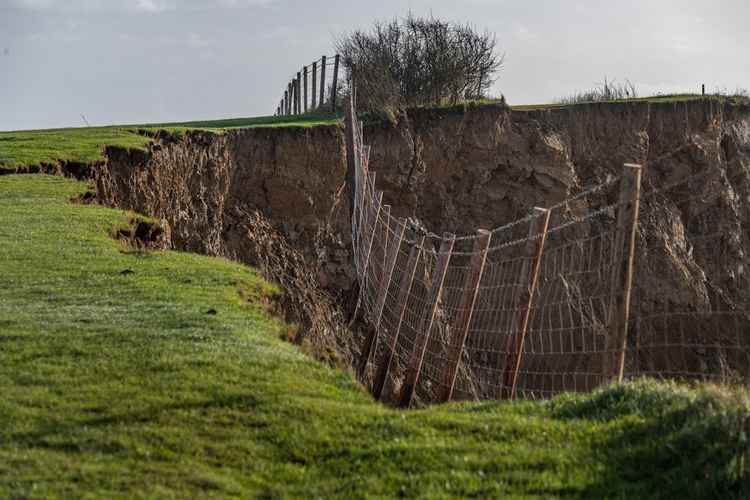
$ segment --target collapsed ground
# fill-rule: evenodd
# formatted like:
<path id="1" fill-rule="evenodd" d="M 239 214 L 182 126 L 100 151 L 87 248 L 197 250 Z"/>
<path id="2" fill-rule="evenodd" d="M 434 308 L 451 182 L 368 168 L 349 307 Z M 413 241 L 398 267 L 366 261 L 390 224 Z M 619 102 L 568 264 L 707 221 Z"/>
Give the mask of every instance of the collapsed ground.
<path id="1" fill-rule="evenodd" d="M 316 362 L 282 339 L 287 327 L 269 314 L 276 290 L 247 267 L 221 259 L 177 252 L 140 249 L 112 237 L 112 228 L 127 225 L 133 214 L 69 201 L 87 190 L 84 183 L 39 174 L 0 177 L 0 392 L 0 497 L 84 496 L 175 497 L 212 495 L 243 496 L 461 496 L 586 497 L 624 496 L 646 498 L 737 496 L 748 494 L 747 433 L 750 417 L 747 394 L 704 387 L 694 390 L 647 382 L 609 388 L 588 396 L 565 396 L 550 402 L 455 404 L 402 413 L 374 403 L 351 375 Z"/>
<path id="2" fill-rule="evenodd" d="M 87 184 L 38 175 L 0 176 L 0 391 L 0 496 L 81 496 L 174 497 L 215 495 L 320 496 L 468 495 L 542 497 L 745 497 L 748 493 L 748 404 L 746 392 L 703 387 L 691 389 L 645 382 L 605 389 L 589 396 L 566 396 L 550 402 L 459 404 L 401 413 L 376 405 L 351 375 L 313 361 L 285 341 L 295 329 L 274 317 L 279 292 L 249 268 L 225 260 L 157 250 L 158 238 L 150 228 L 148 246 L 132 236 L 138 232 L 132 221 L 149 219 L 127 213 L 68 201 L 86 199 Z M 36 155 L 49 146 L 49 157 L 74 161 L 58 138 L 40 132 L 0 137 L 0 157 L 10 149 Z M 100 139 L 82 132 L 73 142 L 100 156 Z M 285 201 L 279 198 L 268 205 L 279 216 Z M 185 242 L 198 241 L 199 231 L 185 232 Z M 151 136 L 137 131 L 127 133 L 147 143 Z M 165 185 L 175 185 L 175 176 L 164 170 Z M 248 194 L 250 184 L 239 183 L 236 188 Z"/>

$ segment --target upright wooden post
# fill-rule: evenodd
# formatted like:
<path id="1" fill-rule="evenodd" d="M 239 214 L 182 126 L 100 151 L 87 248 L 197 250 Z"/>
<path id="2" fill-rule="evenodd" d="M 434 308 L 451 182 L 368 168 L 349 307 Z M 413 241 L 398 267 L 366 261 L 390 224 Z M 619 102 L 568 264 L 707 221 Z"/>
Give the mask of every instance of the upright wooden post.
<path id="1" fill-rule="evenodd" d="M 339 69 L 340 55 L 337 54 L 335 57 L 333 79 L 332 83 L 331 98 L 331 106 L 332 106 L 331 110 L 334 114 L 336 112 L 336 108 L 337 92 L 338 88 L 337 84 L 338 80 L 338 73 Z"/>
<path id="2" fill-rule="evenodd" d="M 414 344 L 402 389 L 399 405 L 403 408 L 409 408 L 413 399 L 420 375 L 425 353 L 435 321 L 441 297 L 443 287 L 455 241 L 455 234 L 445 233 L 439 251 L 436 266 L 433 272 L 428 299 L 429 309 L 421 321 Z"/>
<path id="3" fill-rule="evenodd" d="M 527 332 L 536 293 L 542 258 L 551 212 L 547 209 L 535 207 L 533 211 L 535 216 L 530 225 L 521 268 L 520 283 L 526 283 L 526 287 L 519 298 L 517 331 L 510 335 L 506 344 L 506 360 L 504 369 L 501 394 L 501 399 L 515 399 L 518 376 L 521 364 L 524 340 Z"/>
<path id="4" fill-rule="evenodd" d="M 308 69 L 306 65 L 303 70 L 303 109 L 306 114 L 308 110 Z"/>
<path id="5" fill-rule="evenodd" d="M 397 234 L 385 264 L 385 271 L 378 294 L 375 306 L 371 320 L 371 329 L 366 338 L 364 343 L 358 371 L 361 379 L 363 377 L 377 338 L 384 307 L 387 297 L 387 293 L 391 282 L 406 228 L 406 222 L 402 221 L 400 230 Z M 386 205 L 383 208 L 389 218 L 390 215 L 390 206 Z"/>
<path id="6" fill-rule="evenodd" d="M 326 88 L 325 90 L 326 78 L 326 60 L 327 60 L 326 56 L 322 56 L 321 63 L 321 73 L 320 92 L 319 107 L 324 106 L 325 102 L 325 94 Z"/>
<path id="7" fill-rule="evenodd" d="M 617 223 L 614 245 L 611 275 L 610 300 L 608 312 L 608 329 L 605 348 L 602 358 L 602 375 L 605 382 L 613 378 L 618 382 L 623 381 L 624 365 L 632 284 L 635 248 L 640 200 L 641 165 L 625 164 L 620 189 Z"/>
<path id="8" fill-rule="evenodd" d="M 296 106 L 295 107 L 294 88 L 293 81 L 290 81 L 289 85 L 290 93 L 289 91 L 290 103 L 289 105 L 290 109 L 290 115 L 295 114 L 295 110 Z"/>
<path id="9" fill-rule="evenodd" d="M 491 232 L 480 229 L 477 233 L 469 269 L 463 285 L 463 294 L 456 318 L 452 327 L 452 333 L 449 348 L 447 364 L 438 398 L 439 402 L 448 402 L 452 397 L 456 378 L 461 357 L 468 334 L 474 309 L 479 292 L 479 286 L 486 262 L 487 253 L 491 239 Z"/>
<path id="10" fill-rule="evenodd" d="M 355 169 L 357 166 L 355 155 L 356 151 L 355 144 L 355 126 L 356 128 L 354 106 L 352 100 L 348 99 L 344 117 L 345 121 L 346 146 L 347 156 L 347 165 L 348 173 L 347 177 L 353 176 L 355 173 Z"/>
<path id="11" fill-rule="evenodd" d="M 316 109 L 317 105 L 317 92 L 316 94 L 317 86 L 317 61 L 312 64 L 311 100 L 311 109 Z"/>
<path id="12" fill-rule="evenodd" d="M 296 85 L 297 91 L 296 95 L 297 101 L 297 114 L 301 114 L 302 112 L 302 102 L 301 83 L 302 79 L 301 78 L 301 72 L 297 72 Z"/>

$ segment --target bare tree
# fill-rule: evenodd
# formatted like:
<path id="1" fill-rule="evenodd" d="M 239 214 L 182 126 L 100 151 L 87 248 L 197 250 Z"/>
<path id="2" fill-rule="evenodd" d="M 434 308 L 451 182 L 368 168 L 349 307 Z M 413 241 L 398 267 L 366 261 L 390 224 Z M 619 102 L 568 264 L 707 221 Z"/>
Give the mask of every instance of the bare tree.
<path id="1" fill-rule="evenodd" d="M 410 13 L 407 17 L 389 22 L 376 22 L 370 31 L 357 30 L 342 36 L 337 43 L 337 48 L 347 66 L 354 69 L 354 80 L 358 93 L 358 108 L 371 111 L 391 111 L 399 108 L 429 104 L 452 104 L 484 96 L 496 79 L 496 75 L 503 62 L 503 56 L 496 53 L 496 38 L 488 32 L 478 33 L 470 26 L 445 21 L 431 17 L 425 18 L 415 17 Z"/>

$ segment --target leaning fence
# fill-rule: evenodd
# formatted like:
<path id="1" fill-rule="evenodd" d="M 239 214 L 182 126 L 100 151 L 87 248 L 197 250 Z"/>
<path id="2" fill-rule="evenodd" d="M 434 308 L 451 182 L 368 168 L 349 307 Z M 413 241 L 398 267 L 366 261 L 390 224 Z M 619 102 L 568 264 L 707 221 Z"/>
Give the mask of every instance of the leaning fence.
<path id="1" fill-rule="evenodd" d="M 346 112 L 351 167 L 354 171 L 353 250 L 360 291 L 360 309 L 370 328 L 363 346 L 359 375 L 370 381 L 375 398 L 388 397 L 407 407 L 415 400 L 546 398 L 564 391 L 589 391 L 604 383 L 642 375 L 687 379 L 744 381 L 750 371 L 750 312 L 747 307 L 748 287 L 741 268 L 729 269 L 745 258 L 741 253 L 747 238 L 741 227 L 723 227 L 738 201 L 721 199 L 728 190 L 713 187 L 732 183 L 725 172 L 715 168 L 669 180 L 653 174 L 642 187 L 641 166 L 626 164 L 622 174 L 552 207 L 536 208 L 529 216 L 502 227 L 465 236 L 431 234 L 415 220 L 394 217 L 375 184 L 376 173 L 369 169 L 369 148 L 364 144 L 362 129 L 351 108 Z"/>
<path id="2" fill-rule="evenodd" d="M 341 84 L 339 76 L 340 72 L 340 55 L 330 57 L 324 55 L 319 59 L 301 68 L 288 82 L 275 112 L 275 116 L 298 115 L 313 111 L 322 111 L 335 113 L 337 109 L 337 101 Z"/>

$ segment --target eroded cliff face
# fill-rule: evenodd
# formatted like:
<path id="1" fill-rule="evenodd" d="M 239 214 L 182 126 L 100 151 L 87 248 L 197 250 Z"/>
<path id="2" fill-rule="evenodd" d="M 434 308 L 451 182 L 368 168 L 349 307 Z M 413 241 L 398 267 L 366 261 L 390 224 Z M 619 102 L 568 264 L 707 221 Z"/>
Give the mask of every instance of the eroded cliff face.
<path id="1" fill-rule="evenodd" d="M 640 298 L 645 305 L 667 300 L 699 309 L 715 298 L 737 302 L 748 300 L 748 225 L 750 221 L 750 108 L 709 100 L 666 104 L 636 103 L 584 105 L 539 111 L 513 111 L 494 105 L 460 110 L 413 110 L 394 123 L 370 124 L 365 129 L 366 140 L 372 147 L 370 168 L 378 172 L 377 183 L 396 215 L 417 217 L 430 231 L 462 233 L 500 226 L 528 214 L 533 206 L 548 206 L 620 174 L 625 162 L 644 164 L 644 187 L 664 185 L 712 167 L 713 172 L 688 204 L 666 199 L 655 205 L 640 238 L 651 248 L 659 245 L 665 249 L 638 261 L 643 275 L 653 275 L 654 294 Z M 173 247 L 229 257 L 264 266 L 272 278 L 300 288 L 317 287 L 324 295 L 305 296 L 331 309 L 324 316 L 343 328 L 342 304 L 350 303 L 355 282 L 350 255 L 349 201 L 343 128 L 336 125 L 307 128 L 271 128 L 236 130 L 220 135 L 192 132 L 180 138 L 160 137 L 146 154 L 108 149 L 106 163 L 95 171 L 98 195 L 105 203 L 142 212 L 163 219 L 170 229 Z M 720 255 L 710 258 L 705 243 L 697 253 L 689 249 L 708 231 L 726 236 Z M 285 262 L 268 262 L 269 254 L 299 253 L 295 271 L 284 270 Z M 581 213 L 614 200 L 611 195 L 593 196 L 573 208 Z M 341 339 L 329 349 L 345 347 L 344 362 L 358 354 L 350 339 Z M 299 323 L 308 330 L 312 321 L 298 306 Z M 331 332 L 324 328 L 316 334 L 323 338 Z"/>

